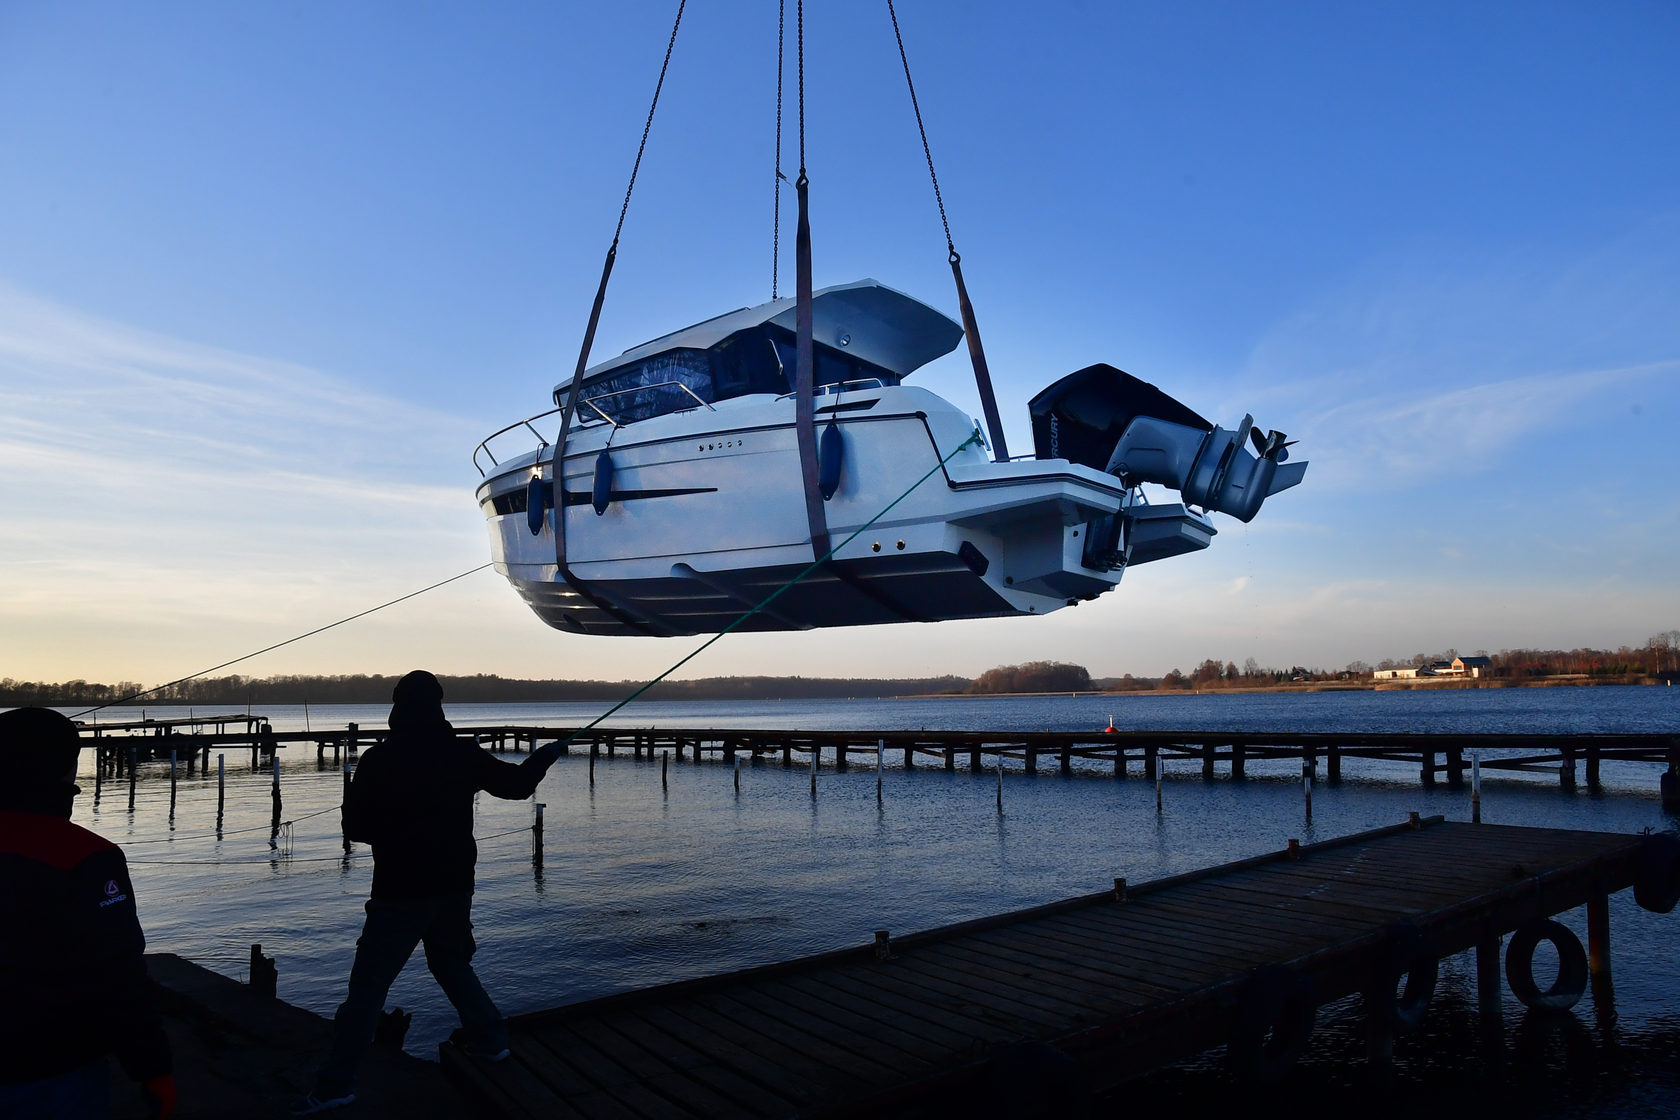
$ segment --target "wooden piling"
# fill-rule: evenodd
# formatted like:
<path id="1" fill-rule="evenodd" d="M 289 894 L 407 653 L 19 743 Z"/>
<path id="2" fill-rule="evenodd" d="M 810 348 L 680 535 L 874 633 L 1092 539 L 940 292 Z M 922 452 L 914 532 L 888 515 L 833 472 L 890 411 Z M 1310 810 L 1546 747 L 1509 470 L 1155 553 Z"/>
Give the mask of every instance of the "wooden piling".
<path id="1" fill-rule="evenodd" d="M 1595 744 L 1589 743 L 1586 748 L 1586 782 L 1589 793 L 1598 794 L 1602 792 L 1602 787 L 1600 779 L 1600 748 Z"/>
<path id="2" fill-rule="evenodd" d="M 594 785 L 594 780 L 595 765 L 598 753 L 598 743 L 592 740 L 589 749 L 588 779 L 590 786 Z"/>
<path id="3" fill-rule="evenodd" d="M 1431 748 L 1423 748 L 1422 753 L 1420 776 L 1422 785 L 1428 789 L 1432 789 L 1436 784 L 1435 761 L 1437 752 Z"/>
<path id="4" fill-rule="evenodd" d="M 1215 747 L 1211 742 L 1203 744 L 1201 749 L 1202 757 L 1202 780 L 1210 782 L 1215 779 Z"/>
<path id="5" fill-rule="evenodd" d="M 661 751 L 661 777 L 662 789 L 668 791 L 668 776 L 670 756 L 670 751 Z"/>
<path id="6" fill-rule="evenodd" d="M 1616 1020 L 1611 964 L 1609 893 L 1601 880 L 1594 884 L 1587 904 L 1588 960 L 1591 989 L 1597 1021 L 1601 1027 L 1610 1027 Z"/>
<path id="7" fill-rule="evenodd" d="M 1153 743 L 1146 743 L 1143 748 L 1144 770 L 1145 779 L 1158 779 L 1159 763 L 1158 757 L 1159 747 Z"/>
<path id="8" fill-rule="evenodd" d="M 1313 770 L 1311 762 L 1303 761 L 1302 774 L 1305 808 L 1305 821 L 1310 824 L 1312 820 Z"/>
<path id="9" fill-rule="evenodd" d="M 1003 802 L 1003 791 L 1002 768 L 1001 762 L 996 771 L 996 807 L 998 815 L 1002 815 L 1004 811 Z"/>
<path id="10" fill-rule="evenodd" d="M 1481 775 L 1480 756 L 1477 754 L 1472 756 L 1471 764 L 1472 776 L 1472 792 L 1471 796 L 1472 818 L 1472 823 L 1481 823 L 1481 797 L 1480 793 Z"/>
<path id="11" fill-rule="evenodd" d="M 1498 935 L 1490 932 L 1480 937 L 1476 946 L 1478 1010 L 1484 1029 L 1497 1031 L 1502 1023 L 1502 1011 L 1501 1007 L 1502 991 L 1500 954 L 1501 940 Z"/>
<path id="12" fill-rule="evenodd" d="M 128 751 L 127 763 L 128 771 L 128 812 L 133 813 L 135 809 L 136 789 L 137 747 L 131 746 Z"/>
<path id="13" fill-rule="evenodd" d="M 847 752 L 847 746 L 845 742 L 841 741 L 835 745 L 836 756 L 835 769 L 838 772 L 844 772 L 848 769 Z"/>
<path id="14" fill-rule="evenodd" d="M 352 768 L 349 762 L 345 761 L 342 766 L 341 830 L 343 851 L 347 856 L 352 850 L 352 841 L 348 834 L 348 805 L 352 775 Z"/>
<path id="15" fill-rule="evenodd" d="M 539 802 L 534 802 L 534 809 L 532 829 L 532 862 L 534 867 L 540 869 L 543 862 L 543 845 L 544 811 L 547 803 Z"/>
<path id="16" fill-rule="evenodd" d="M 1576 788 L 1576 753 L 1574 745 L 1566 742 L 1562 747 L 1562 760 L 1559 767 L 1560 784 L 1562 789 L 1572 793 Z"/>
<path id="17" fill-rule="evenodd" d="M 169 818 L 172 822 L 176 811 L 178 788 L 178 764 L 177 751 L 171 749 L 170 754 L 170 795 Z"/>
<path id="18" fill-rule="evenodd" d="M 875 771 L 876 775 L 876 789 L 878 806 L 884 802 L 883 774 L 883 764 L 885 749 L 885 740 L 878 740 Z"/>
<path id="19" fill-rule="evenodd" d="M 738 796 L 740 792 L 740 758 L 731 751 L 733 771 L 733 779 L 734 793 Z"/>
<path id="20" fill-rule="evenodd" d="M 817 794 L 817 775 L 819 764 L 820 748 L 817 744 L 813 743 L 810 748 L 809 766 L 810 780 L 810 796 L 815 801 Z"/>
<path id="21" fill-rule="evenodd" d="M 105 749 L 102 745 L 96 744 L 95 788 L 94 795 L 94 804 L 98 804 L 102 796 L 102 788 L 106 763 Z"/>
<path id="22" fill-rule="evenodd" d="M 1231 752 L 1230 775 L 1235 780 L 1245 779 L 1246 761 L 1246 743 L 1239 740 L 1232 743 Z"/>
<path id="23" fill-rule="evenodd" d="M 221 829 L 223 824 L 225 803 L 225 754 L 218 753 L 217 758 L 218 780 L 216 823 L 218 833 Z"/>
<path id="24" fill-rule="evenodd" d="M 271 797 L 272 804 L 271 825 L 271 845 L 278 836 L 281 824 L 282 804 L 282 798 L 280 782 L 280 767 L 278 750 L 271 755 L 272 788 Z"/>
<path id="25" fill-rule="evenodd" d="M 912 743 L 907 743 L 903 749 L 903 768 L 907 772 L 915 768 L 915 764 L 914 754 L 916 746 Z"/>
<path id="26" fill-rule="evenodd" d="M 1060 749 L 1059 767 L 1061 775 L 1066 776 L 1071 775 L 1071 746 L 1064 744 Z"/>

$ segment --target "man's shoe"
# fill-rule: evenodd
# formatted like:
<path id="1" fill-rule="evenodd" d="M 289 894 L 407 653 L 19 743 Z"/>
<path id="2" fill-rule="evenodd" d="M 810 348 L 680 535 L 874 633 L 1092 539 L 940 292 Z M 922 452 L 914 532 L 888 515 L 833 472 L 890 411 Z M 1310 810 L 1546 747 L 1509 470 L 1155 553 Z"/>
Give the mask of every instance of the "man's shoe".
<path id="1" fill-rule="evenodd" d="M 289 1114 L 294 1117 L 309 1116 L 338 1109 L 352 1104 L 355 1100 L 355 1093 L 347 1091 L 337 1095 L 318 1095 L 312 1092 L 292 1104 Z"/>
<path id="2" fill-rule="evenodd" d="M 509 1057 L 510 1051 L 505 1045 L 497 1049 L 491 1049 L 480 1043 L 472 1041 L 464 1029 L 458 1029 L 450 1035 L 449 1042 L 471 1058 L 492 1063 L 501 1062 Z"/>

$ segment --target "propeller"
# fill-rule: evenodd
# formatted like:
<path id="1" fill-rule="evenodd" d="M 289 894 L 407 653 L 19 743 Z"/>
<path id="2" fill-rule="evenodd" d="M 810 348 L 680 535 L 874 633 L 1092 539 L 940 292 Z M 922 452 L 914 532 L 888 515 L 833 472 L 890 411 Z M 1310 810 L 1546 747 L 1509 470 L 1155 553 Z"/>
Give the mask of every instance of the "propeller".
<path id="1" fill-rule="evenodd" d="M 1289 441 L 1285 433 L 1269 429 L 1263 436 L 1257 428 L 1250 430 L 1250 436 L 1258 455 L 1263 459 L 1269 458 L 1280 464 L 1288 460 L 1287 448 L 1299 441 Z"/>

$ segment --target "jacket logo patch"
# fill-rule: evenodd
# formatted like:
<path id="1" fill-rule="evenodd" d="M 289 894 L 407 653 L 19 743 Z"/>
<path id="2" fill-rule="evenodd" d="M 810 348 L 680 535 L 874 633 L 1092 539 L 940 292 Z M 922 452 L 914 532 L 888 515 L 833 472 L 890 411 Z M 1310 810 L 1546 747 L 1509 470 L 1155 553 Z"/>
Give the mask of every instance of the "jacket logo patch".
<path id="1" fill-rule="evenodd" d="M 122 891 L 114 879 L 107 882 L 105 889 L 106 898 L 98 904 L 101 909 L 127 901 L 129 897 Z"/>
<path id="2" fill-rule="evenodd" d="M 119 892 L 119 888 L 114 879 L 109 880 L 105 888 L 105 893 L 108 897 L 117 895 Z"/>

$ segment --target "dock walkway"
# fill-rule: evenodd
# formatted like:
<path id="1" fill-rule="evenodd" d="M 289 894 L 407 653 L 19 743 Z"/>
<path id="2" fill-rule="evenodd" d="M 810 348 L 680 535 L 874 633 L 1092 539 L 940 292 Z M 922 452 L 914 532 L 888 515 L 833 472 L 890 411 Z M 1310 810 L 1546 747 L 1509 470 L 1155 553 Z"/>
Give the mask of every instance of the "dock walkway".
<path id="1" fill-rule="evenodd" d="M 932 1115 L 1003 1082 L 1048 1094 L 1070 1084 L 1094 1092 L 1222 1044 L 1252 1041 L 1257 1062 L 1274 1055 L 1288 1022 L 1324 1002 L 1419 974 L 1438 957 L 1476 947 L 1483 1002 L 1499 1002 L 1499 938 L 1521 926 L 1587 904 L 1597 1002 L 1609 1002 L 1607 895 L 1633 885 L 1649 841 L 1637 836 L 1415 820 L 1411 823 L 1182 875 L 1017 912 L 899 938 L 880 933 L 872 946 L 622 994 L 514 1018 L 512 1059 L 490 1066 L 443 1047 L 444 1070 L 481 1103 L 509 1117 L 630 1118 Z"/>

